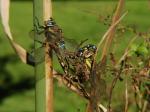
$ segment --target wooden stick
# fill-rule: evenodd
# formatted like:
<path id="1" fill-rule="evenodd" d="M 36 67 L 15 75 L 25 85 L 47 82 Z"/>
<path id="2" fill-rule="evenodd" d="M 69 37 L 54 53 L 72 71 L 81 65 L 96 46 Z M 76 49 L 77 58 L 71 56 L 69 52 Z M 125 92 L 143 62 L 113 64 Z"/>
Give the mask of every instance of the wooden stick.
<path id="1" fill-rule="evenodd" d="M 48 42 L 46 42 L 45 53 L 45 72 L 46 88 L 46 112 L 53 112 L 53 75 L 52 71 L 53 73 L 52 60 L 52 51 L 50 47 L 49 46 Z M 52 17 L 52 9 L 51 0 L 43 0 L 43 20 L 46 21 Z"/>
<path id="2" fill-rule="evenodd" d="M 53 112 L 53 77 L 52 68 L 53 70 L 52 65 L 52 51 L 51 51 L 49 46 L 47 42 L 46 44 L 45 51 L 45 76 L 46 86 L 45 84 L 46 88 L 46 112 Z"/>
<path id="3" fill-rule="evenodd" d="M 50 19 L 51 16 L 52 18 L 52 5 L 51 0 L 43 0 L 43 17 L 44 21 Z"/>

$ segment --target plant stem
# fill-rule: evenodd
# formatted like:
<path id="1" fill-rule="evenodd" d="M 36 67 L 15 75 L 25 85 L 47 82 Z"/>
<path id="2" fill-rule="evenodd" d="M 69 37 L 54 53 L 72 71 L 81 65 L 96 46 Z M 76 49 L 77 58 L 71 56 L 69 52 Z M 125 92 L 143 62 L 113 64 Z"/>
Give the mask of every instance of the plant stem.
<path id="1" fill-rule="evenodd" d="M 46 42 L 45 51 L 45 76 L 46 84 L 45 82 L 46 90 L 46 112 L 53 112 L 53 75 L 52 71 L 53 73 L 52 58 L 52 49 L 50 47 L 48 42 Z M 51 0 L 43 0 L 43 20 L 46 21 L 52 17 L 52 9 Z"/>

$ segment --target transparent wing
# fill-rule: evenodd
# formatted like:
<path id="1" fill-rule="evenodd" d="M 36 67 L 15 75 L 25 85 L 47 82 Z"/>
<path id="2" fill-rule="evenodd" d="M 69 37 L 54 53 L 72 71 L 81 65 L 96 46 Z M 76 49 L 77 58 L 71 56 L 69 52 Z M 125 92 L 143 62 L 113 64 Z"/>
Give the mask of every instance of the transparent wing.
<path id="1" fill-rule="evenodd" d="M 29 58 L 30 62 L 34 62 L 35 67 L 37 65 L 42 64 L 42 63 L 45 59 L 45 53 L 44 48 L 46 47 L 42 46 L 36 49 L 31 52 Z M 36 77 L 36 82 L 40 81 L 41 80 L 44 78 L 44 74 L 43 67 L 39 67 L 44 65 L 40 65 L 38 68 L 38 75 Z"/>
<path id="2" fill-rule="evenodd" d="M 97 77 L 97 74 L 96 76 L 92 82 L 90 83 L 92 83 L 91 86 L 92 84 L 91 88 L 92 86 L 91 90 L 92 108 L 93 108 L 95 112 L 99 112 L 98 109 L 98 105 L 102 100 L 103 97 L 106 93 L 106 84 L 104 80 Z"/>
<path id="3" fill-rule="evenodd" d="M 75 40 L 70 38 L 66 38 L 66 36 L 64 39 L 66 48 L 70 50 L 75 50 L 76 46 L 77 48 L 78 42 Z"/>
<path id="4" fill-rule="evenodd" d="M 29 60 L 35 63 L 35 64 L 39 64 L 44 61 L 45 57 L 44 59 L 45 56 L 44 51 L 44 46 L 41 47 L 34 50 L 30 53 Z"/>
<path id="5" fill-rule="evenodd" d="M 101 79 L 99 79 L 98 81 L 97 79 L 96 85 L 97 89 L 96 87 L 96 97 L 97 101 L 101 101 L 102 98 L 105 97 L 106 93 L 106 86 L 107 88 L 105 80 Z"/>
<path id="6" fill-rule="evenodd" d="M 29 33 L 30 38 L 36 41 L 36 42 L 43 43 L 45 41 L 44 30 L 39 31 L 41 32 L 34 31 L 36 30 L 31 30 Z"/>
<path id="7" fill-rule="evenodd" d="M 72 50 L 74 51 L 79 49 L 88 39 L 83 40 L 79 42 L 78 42 L 75 40 L 70 38 L 66 38 L 65 36 L 64 41 L 65 39 L 65 45 L 67 49 Z"/>

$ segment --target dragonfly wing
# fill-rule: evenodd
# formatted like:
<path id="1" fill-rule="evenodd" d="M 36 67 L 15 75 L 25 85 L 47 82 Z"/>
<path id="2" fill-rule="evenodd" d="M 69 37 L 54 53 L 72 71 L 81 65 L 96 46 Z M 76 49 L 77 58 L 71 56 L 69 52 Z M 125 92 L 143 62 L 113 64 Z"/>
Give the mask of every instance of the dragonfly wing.
<path id="1" fill-rule="evenodd" d="M 31 30 L 29 33 L 30 38 L 36 41 L 36 42 L 43 43 L 44 43 L 45 39 L 44 32 L 44 30 L 43 30 L 39 32 L 35 31 L 36 30 Z"/>
<path id="2" fill-rule="evenodd" d="M 96 95 L 97 101 L 100 101 L 104 96 L 105 98 L 106 92 L 106 86 L 107 88 L 105 80 L 101 79 L 99 79 L 96 83 L 96 87 L 97 87 L 96 91 Z"/>
<path id="3" fill-rule="evenodd" d="M 44 51 L 44 47 L 43 46 L 41 47 L 36 49 L 31 52 L 29 56 L 29 60 L 35 63 L 36 64 L 38 64 L 44 61 L 45 57 Z"/>
<path id="4" fill-rule="evenodd" d="M 106 90 L 107 87 L 106 82 L 103 78 L 104 78 L 103 74 L 105 74 L 106 70 L 105 72 L 106 66 L 106 60 L 102 61 L 104 62 L 98 62 L 96 65 L 96 73 L 97 79 L 96 84 L 97 82 L 96 86 L 97 84 L 97 95 L 99 96 L 96 96 L 100 99 L 99 100 L 103 98 L 106 98 L 107 97 Z"/>
<path id="5" fill-rule="evenodd" d="M 76 41 L 76 40 L 69 38 L 64 37 L 66 38 L 64 38 L 65 42 L 66 48 L 76 50 L 78 50 L 88 39 L 83 40 L 79 42 Z"/>
<path id="6" fill-rule="evenodd" d="M 76 46 L 77 48 L 78 42 L 75 40 L 70 38 L 66 38 L 65 36 L 64 41 L 65 39 L 65 45 L 67 49 L 70 49 L 75 50 Z"/>

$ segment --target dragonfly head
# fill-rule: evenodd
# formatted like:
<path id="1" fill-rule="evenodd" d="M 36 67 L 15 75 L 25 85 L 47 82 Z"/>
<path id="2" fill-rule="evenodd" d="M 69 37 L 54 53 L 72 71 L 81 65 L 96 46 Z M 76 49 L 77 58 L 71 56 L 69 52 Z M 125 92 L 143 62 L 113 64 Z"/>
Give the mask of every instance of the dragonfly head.
<path id="1" fill-rule="evenodd" d="M 48 27 L 52 27 L 57 24 L 55 22 L 53 19 L 53 18 L 48 19 L 50 20 L 45 21 L 45 26 Z"/>
<path id="2" fill-rule="evenodd" d="M 97 47 L 95 45 L 89 44 L 88 43 L 87 48 L 88 50 L 85 56 L 86 58 L 90 58 L 91 57 L 95 54 Z"/>
<path id="3" fill-rule="evenodd" d="M 96 52 L 97 47 L 95 45 L 89 44 L 87 46 L 88 50 L 95 52 Z"/>
<path id="4" fill-rule="evenodd" d="M 95 45 L 89 44 L 85 46 L 81 48 L 80 47 L 77 53 L 77 56 L 80 57 L 86 58 L 86 59 L 91 57 L 95 54 L 96 50 L 97 49 Z"/>
<path id="5" fill-rule="evenodd" d="M 80 57 L 82 56 L 84 51 L 83 48 L 79 48 L 77 52 L 77 56 Z"/>

